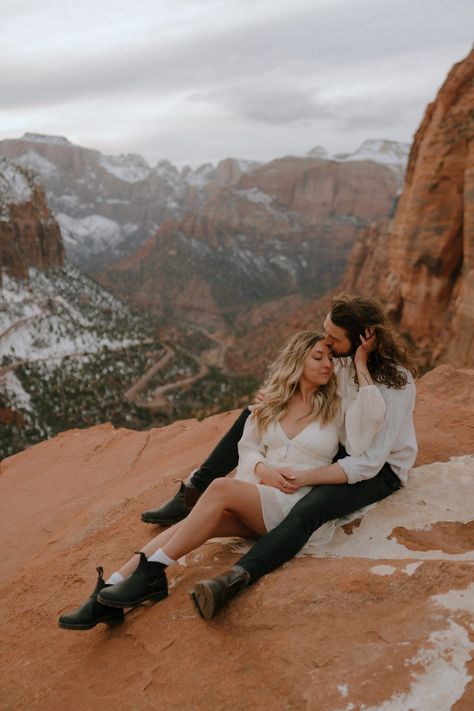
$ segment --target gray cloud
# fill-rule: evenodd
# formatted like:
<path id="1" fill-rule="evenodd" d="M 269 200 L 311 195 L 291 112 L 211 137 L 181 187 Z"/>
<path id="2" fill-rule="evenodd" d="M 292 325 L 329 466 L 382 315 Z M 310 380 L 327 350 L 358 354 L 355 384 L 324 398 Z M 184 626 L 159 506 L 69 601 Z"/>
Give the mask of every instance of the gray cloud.
<path id="1" fill-rule="evenodd" d="M 471 46 L 472 0 L 453 0 L 449 7 L 444 0 L 357 0 L 203 0 L 198 4 L 191 0 L 171 1 L 117 0 L 105 16 L 100 3 L 82 0 L 80 9 L 69 0 L 45 0 L 41 7 L 29 0 L 18 0 L 2 18 L 0 37 L 4 48 L 0 81 L 0 132 L 15 136 L 15 126 L 78 137 L 84 144 L 109 150 L 141 150 L 148 156 L 166 155 L 171 159 L 185 160 L 184 149 L 189 151 L 189 161 L 208 148 L 210 157 L 233 153 L 252 157 L 276 145 L 285 152 L 320 143 L 351 141 L 384 132 L 405 140 L 413 133 L 427 101 L 431 100 L 453 61 L 460 60 Z M 70 20 L 68 5 L 76 12 Z"/>
<path id="2" fill-rule="evenodd" d="M 231 89 L 206 93 L 196 94 L 189 97 L 191 101 L 215 103 L 221 105 L 227 110 L 235 113 L 246 119 L 275 125 L 296 123 L 319 118 L 330 118 L 331 114 L 326 107 L 312 99 L 307 92 L 296 87 L 286 86 L 258 86 L 236 87 Z"/>
<path id="3" fill-rule="evenodd" d="M 157 32 L 156 38 L 143 44 L 138 36 L 127 45 L 105 48 L 88 46 L 86 37 L 84 51 L 80 57 L 75 54 L 54 57 L 36 58 L 33 47 L 30 59 L 3 65 L 0 87 L 3 109 L 53 104 L 65 101 L 108 97 L 149 92 L 166 95 L 171 93 L 210 89 L 238 82 L 243 78 L 255 77 L 255 92 L 268 72 L 281 73 L 283 82 L 291 77 L 296 57 L 300 71 L 315 76 L 324 74 L 326 67 L 348 66 L 348 71 L 361 62 L 402 55 L 415 47 L 419 50 L 440 47 L 440 42 L 448 43 L 453 32 L 460 37 L 469 37 L 470 28 L 463 24 L 459 15 L 453 22 L 453 12 L 440 14 L 435 1 L 384 3 L 384 12 L 377 0 L 361 0 L 357 3 L 345 1 L 321 6 L 314 2 L 291 8 L 275 17 L 262 17 L 250 26 L 201 29 L 195 37 L 169 38 L 164 32 Z M 459 9 L 467 9 L 468 3 L 458 1 Z M 303 114 L 309 110 L 308 104 L 302 103 Z M 430 19 L 429 29 L 420 30 Z M 419 15 L 423 15 L 423 24 L 418 24 Z M 391 3 L 392 12 L 387 11 Z"/>

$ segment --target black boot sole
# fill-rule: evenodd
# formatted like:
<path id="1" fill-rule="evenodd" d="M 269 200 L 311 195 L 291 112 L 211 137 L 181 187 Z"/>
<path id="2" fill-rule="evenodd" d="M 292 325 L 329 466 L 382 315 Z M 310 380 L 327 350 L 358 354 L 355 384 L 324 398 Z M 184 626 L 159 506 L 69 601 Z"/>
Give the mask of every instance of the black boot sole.
<path id="1" fill-rule="evenodd" d="M 99 602 L 106 605 L 110 607 L 123 608 L 132 608 L 140 605 L 147 601 L 154 602 L 158 602 L 166 598 L 169 594 L 165 591 L 161 591 L 156 593 L 152 593 L 144 596 L 138 600 L 133 601 L 114 601 L 102 599 L 99 593 L 98 600 Z"/>
<path id="2" fill-rule="evenodd" d="M 209 583 L 198 582 L 189 594 L 190 598 L 194 604 L 198 612 L 203 619 L 210 620 L 217 614 L 218 610 L 216 607 L 216 600 L 212 590 L 211 584 Z"/>
<path id="3" fill-rule="evenodd" d="M 109 626 L 113 626 L 115 625 L 122 624 L 124 620 L 113 617 L 105 617 L 91 623 L 77 624 L 72 623 L 58 622 L 58 627 L 62 629 L 75 630 L 79 631 L 92 629 L 97 625 L 103 623 Z"/>
<path id="4" fill-rule="evenodd" d="M 154 525 L 166 526 L 170 526 L 180 522 L 185 519 L 190 512 L 179 518 L 169 519 L 160 519 L 160 520 L 148 518 L 141 514 L 141 521 L 147 524 Z"/>

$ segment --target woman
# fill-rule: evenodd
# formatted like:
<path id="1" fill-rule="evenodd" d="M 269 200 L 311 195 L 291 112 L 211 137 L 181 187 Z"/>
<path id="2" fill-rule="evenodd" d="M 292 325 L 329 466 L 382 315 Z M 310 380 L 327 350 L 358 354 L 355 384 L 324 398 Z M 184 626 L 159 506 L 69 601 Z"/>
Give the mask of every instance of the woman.
<path id="1" fill-rule="evenodd" d="M 263 535 L 281 521 L 309 488 L 294 483 L 292 470 L 323 466 L 331 462 L 337 450 L 345 415 L 346 447 L 355 454 L 375 434 L 383 420 L 385 405 L 376 388 L 362 387 L 347 413 L 343 413 L 334 374 L 333 357 L 321 334 L 308 330 L 292 337 L 270 369 L 265 388 L 265 397 L 256 407 L 246 426 L 239 447 L 240 460 L 235 479 L 217 479 L 209 487 L 186 519 L 157 536 L 119 570 L 104 581 L 101 567 L 96 587 L 90 598 L 78 609 L 59 617 L 59 626 L 68 629 L 90 629 L 100 622 L 114 624 L 123 621 L 123 608 L 136 606 L 148 600 L 159 601 L 167 596 L 168 590 L 165 568 L 213 537 L 237 536 L 247 538 Z M 364 442 L 358 425 L 364 421 Z"/>

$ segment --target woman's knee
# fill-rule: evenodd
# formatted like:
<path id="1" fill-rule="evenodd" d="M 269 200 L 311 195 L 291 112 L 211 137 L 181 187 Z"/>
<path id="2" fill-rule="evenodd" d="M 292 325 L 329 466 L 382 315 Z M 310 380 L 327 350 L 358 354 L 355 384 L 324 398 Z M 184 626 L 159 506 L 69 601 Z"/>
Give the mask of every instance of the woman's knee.
<path id="1" fill-rule="evenodd" d="M 235 483 L 233 479 L 228 479 L 224 477 L 213 480 L 207 488 L 203 496 L 206 496 L 206 498 L 226 498 L 235 487 Z"/>

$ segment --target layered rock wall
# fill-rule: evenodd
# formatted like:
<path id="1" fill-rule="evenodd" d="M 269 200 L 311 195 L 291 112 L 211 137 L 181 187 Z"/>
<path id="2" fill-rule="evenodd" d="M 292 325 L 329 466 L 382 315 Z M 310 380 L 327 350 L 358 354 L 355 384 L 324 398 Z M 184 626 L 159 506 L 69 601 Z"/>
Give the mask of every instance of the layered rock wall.
<path id="1" fill-rule="evenodd" d="M 354 249 L 350 264 L 342 285 L 345 290 L 379 296 L 384 302 L 401 331 L 414 341 L 425 364 L 429 365 L 445 359 L 459 365 L 472 365 L 474 359 L 474 50 L 467 58 L 453 67 L 434 102 L 427 107 L 423 121 L 415 136 L 407 172 L 405 186 L 392 223 L 374 226 L 364 231 Z"/>

